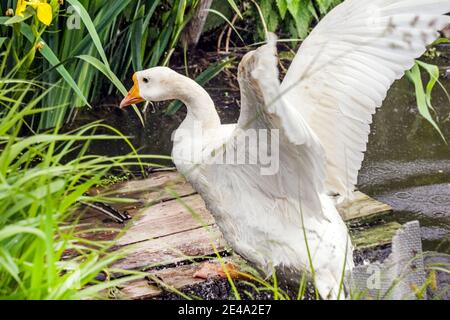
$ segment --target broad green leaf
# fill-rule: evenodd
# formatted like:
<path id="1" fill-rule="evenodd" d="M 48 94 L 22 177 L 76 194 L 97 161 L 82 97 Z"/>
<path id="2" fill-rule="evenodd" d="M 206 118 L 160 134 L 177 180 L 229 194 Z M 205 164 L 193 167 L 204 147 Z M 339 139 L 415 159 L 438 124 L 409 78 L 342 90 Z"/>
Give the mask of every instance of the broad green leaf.
<path id="1" fill-rule="evenodd" d="M 93 23 L 89 14 L 81 3 L 77 0 L 67 0 L 72 6 L 76 7 L 79 11 L 80 16 L 88 31 L 96 48 L 100 55 L 104 63 L 108 68 L 109 70 L 109 63 L 103 48 L 103 46 L 101 42 L 95 27 Z"/>
<path id="2" fill-rule="evenodd" d="M 0 37 L 0 47 L 3 45 L 8 38 L 4 37 Z"/>
<path id="3" fill-rule="evenodd" d="M 142 61 L 142 57 L 141 48 L 142 44 L 143 26 L 143 21 L 145 12 L 143 6 L 139 8 L 139 9 L 131 27 L 131 48 L 133 69 L 136 71 L 143 70 Z"/>
<path id="4" fill-rule="evenodd" d="M 315 0 L 318 5 L 319 9 L 321 15 L 325 15 L 329 10 L 334 3 L 335 2 L 337 1 L 333 0 Z"/>
<path id="5" fill-rule="evenodd" d="M 440 38 L 436 40 L 433 44 L 433 45 L 444 44 L 450 43 L 450 39 L 444 38 Z"/>
<path id="6" fill-rule="evenodd" d="M 32 17 L 32 15 L 29 11 L 25 11 L 27 12 L 24 12 L 23 16 L 20 16 L 16 15 L 6 20 L 7 21 L 0 22 L 0 24 L 8 25 L 12 25 L 13 24 L 22 22 Z"/>
<path id="7" fill-rule="evenodd" d="M 7 225 L 7 226 L 0 230 L 0 241 L 9 238 L 18 234 L 25 233 L 32 234 L 42 239 L 45 239 L 45 234 L 40 230 L 36 228 L 20 226 L 16 225 Z"/>
<path id="8" fill-rule="evenodd" d="M 438 132 L 444 141 L 446 141 L 445 137 L 437 124 L 433 118 L 430 112 L 430 107 L 428 104 L 428 99 L 426 93 L 424 89 L 420 71 L 419 64 L 415 64 L 411 70 L 407 72 L 407 75 L 413 83 L 415 87 L 416 99 L 419 112 Z"/>
<path id="9" fill-rule="evenodd" d="M 297 30 L 299 38 L 305 39 L 308 34 L 310 25 L 312 20 L 312 15 L 311 13 L 314 8 L 311 2 L 307 0 L 287 0 L 288 10 L 295 22 L 295 26 Z"/>
<path id="10" fill-rule="evenodd" d="M 272 32 L 276 32 L 276 31 L 278 27 L 279 21 L 280 15 L 279 17 L 277 10 L 272 6 L 274 5 L 272 1 L 273 0 L 262 0 L 260 3 L 261 13 L 262 11 L 262 17 L 260 18 L 264 18 L 268 31 Z"/>
<path id="11" fill-rule="evenodd" d="M 55 54 L 43 40 L 39 40 L 43 46 L 40 52 L 47 60 L 53 67 L 56 67 L 56 69 L 67 83 L 74 91 L 77 95 L 86 105 L 90 106 L 90 105 L 86 98 L 70 74 L 67 70 L 61 63 Z M 34 44 L 36 40 L 32 32 L 30 27 L 26 24 L 21 24 L 21 28 L 20 30 L 23 35 L 33 44 Z"/>
<path id="12" fill-rule="evenodd" d="M 85 61 L 94 67 L 105 75 L 117 88 L 123 95 L 127 95 L 127 91 L 125 87 L 122 83 L 117 77 L 103 62 L 96 58 L 92 56 L 88 55 L 80 55 L 76 57 L 78 58 Z"/>
<path id="13" fill-rule="evenodd" d="M 287 4 L 287 0 L 276 0 L 276 3 L 282 20 L 283 19 L 284 19 L 286 15 L 288 9 Z"/>
<path id="14" fill-rule="evenodd" d="M 417 64 L 428 72 L 430 79 L 426 87 L 426 93 L 427 103 L 429 107 L 434 109 L 431 102 L 432 94 L 432 92 L 435 86 L 439 79 L 439 70 L 438 66 L 430 64 L 425 63 L 420 61 L 416 61 Z"/>

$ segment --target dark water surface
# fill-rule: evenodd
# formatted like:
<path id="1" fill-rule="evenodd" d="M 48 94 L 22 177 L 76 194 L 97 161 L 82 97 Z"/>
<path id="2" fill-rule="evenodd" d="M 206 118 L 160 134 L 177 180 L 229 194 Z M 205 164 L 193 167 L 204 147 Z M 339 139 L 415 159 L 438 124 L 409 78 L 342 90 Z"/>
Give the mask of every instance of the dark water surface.
<path id="1" fill-rule="evenodd" d="M 382 107 L 375 116 L 369 141 L 368 149 L 359 178 L 359 187 L 361 191 L 365 192 L 383 202 L 391 205 L 395 211 L 393 219 L 403 223 L 415 219 L 420 221 L 422 228 L 422 234 L 425 249 L 450 253 L 450 148 L 443 140 L 435 129 L 420 116 L 417 108 L 412 84 L 406 79 L 401 79 L 392 87 Z M 439 119 L 439 125 L 446 139 L 450 141 L 450 103 L 444 91 L 440 88 L 435 88 L 432 101 Z M 441 82 L 446 89 L 450 92 L 450 80 L 442 77 Z M 444 74 L 449 63 L 442 59 L 439 63 Z"/>
<path id="2" fill-rule="evenodd" d="M 435 129 L 419 115 L 415 100 L 413 85 L 406 79 L 401 79 L 391 89 L 383 106 L 374 117 L 368 148 L 359 179 L 360 190 L 392 206 L 395 210 L 394 219 L 402 223 L 415 219 L 419 220 L 423 228 L 424 249 L 450 253 L 450 148 L 443 141 Z M 131 109 L 123 111 L 111 106 L 102 106 L 80 115 L 78 120 L 82 122 L 103 119 L 127 135 L 133 137 L 132 141 L 142 154 L 170 155 L 172 146 L 171 135 L 184 118 L 184 108 L 175 116 L 170 117 L 163 114 L 165 105 L 155 105 L 155 113 L 150 106 L 145 115 L 146 123 L 144 128 Z M 220 76 L 206 87 L 215 102 L 223 123 L 235 123 L 239 115 L 239 94 L 236 81 Z M 442 89 L 436 88 L 434 92 L 433 101 L 439 120 L 439 124 L 446 138 L 450 141 L 450 102 Z M 95 142 L 91 149 L 97 153 L 111 155 L 130 153 L 130 149 L 124 142 Z M 441 59 L 439 63 L 444 74 L 450 64 L 449 60 Z M 450 91 L 450 79 L 441 79 L 444 86 Z M 161 163 L 170 165 L 170 161 L 157 161 Z"/>

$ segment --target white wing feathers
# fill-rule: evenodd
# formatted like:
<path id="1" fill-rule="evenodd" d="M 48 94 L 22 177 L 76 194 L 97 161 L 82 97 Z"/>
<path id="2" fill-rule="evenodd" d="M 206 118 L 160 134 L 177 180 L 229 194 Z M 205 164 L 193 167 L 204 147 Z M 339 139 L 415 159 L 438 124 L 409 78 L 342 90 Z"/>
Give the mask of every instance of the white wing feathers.
<path id="1" fill-rule="evenodd" d="M 347 0 L 332 11 L 320 22 L 301 46 L 281 86 L 284 97 L 289 104 L 294 105 L 317 136 L 325 150 L 327 158 L 327 189 L 350 197 L 357 180 L 357 175 L 363 159 L 363 153 L 366 149 L 372 116 L 381 105 L 392 83 L 403 76 L 405 71 L 413 67 L 414 59 L 425 53 L 426 47 L 439 36 L 437 32 L 450 23 L 450 17 L 442 15 L 450 11 L 450 0 Z"/>
<path id="2" fill-rule="evenodd" d="M 285 199 L 289 206 L 293 205 L 297 209 L 287 210 L 288 214 L 298 220 L 300 216 L 298 205 L 300 204 L 305 215 L 323 218 L 319 194 L 324 191 L 325 171 L 325 154 L 319 142 L 298 111 L 286 102 L 281 94 L 278 67 L 278 59 L 276 53 L 276 37 L 271 34 L 267 45 L 261 47 L 254 51 L 247 54 L 242 60 L 239 67 L 239 79 L 241 90 L 241 112 L 236 133 L 241 129 L 245 131 L 250 128 L 259 129 L 279 129 L 279 171 L 275 176 L 271 177 L 256 175 L 252 178 L 256 183 L 269 184 L 260 189 L 263 193 L 273 192 L 272 199 Z"/>

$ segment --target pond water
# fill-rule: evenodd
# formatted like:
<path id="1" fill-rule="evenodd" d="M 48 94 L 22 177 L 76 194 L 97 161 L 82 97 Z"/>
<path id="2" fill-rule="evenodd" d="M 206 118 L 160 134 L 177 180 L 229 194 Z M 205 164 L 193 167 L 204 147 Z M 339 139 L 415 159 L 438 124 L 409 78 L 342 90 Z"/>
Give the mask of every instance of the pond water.
<path id="1" fill-rule="evenodd" d="M 450 253 L 450 148 L 443 141 L 435 129 L 419 115 L 416 104 L 412 84 L 405 78 L 396 82 L 389 92 L 383 106 L 375 116 L 367 152 L 359 178 L 359 189 L 364 192 L 392 206 L 395 211 L 393 217 L 389 218 L 403 223 L 415 219 L 419 220 L 423 228 L 424 249 Z M 144 128 L 131 109 L 123 111 L 115 107 L 113 102 L 112 106 L 100 106 L 91 111 L 84 112 L 77 119 L 82 122 L 103 119 L 132 138 L 132 142 L 143 154 L 170 155 L 172 146 L 171 134 L 183 119 L 185 110 L 180 110 L 178 114 L 170 117 L 163 114 L 164 105 L 155 105 L 155 113 L 151 109 L 145 113 L 146 123 Z M 213 98 L 224 123 L 234 123 L 239 115 L 239 94 L 235 80 L 222 76 L 212 81 L 206 88 Z M 441 121 L 450 115 L 450 102 L 442 89 L 436 87 L 433 98 L 434 106 L 441 122 L 439 124 L 445 136 L 450 140 L 450 121 Z M 125 143 L 108 141 L 93 143 L 92 150 L 100 154 L 123 154 L 131 152 Z M 450 66 L 450 60 L 440 58 L 439 63 L 443 72 Z M 450 92 L 450 80 L 442 79 L 443 84 Z M 171 161 L 155 161 L 169 165 Z"/>

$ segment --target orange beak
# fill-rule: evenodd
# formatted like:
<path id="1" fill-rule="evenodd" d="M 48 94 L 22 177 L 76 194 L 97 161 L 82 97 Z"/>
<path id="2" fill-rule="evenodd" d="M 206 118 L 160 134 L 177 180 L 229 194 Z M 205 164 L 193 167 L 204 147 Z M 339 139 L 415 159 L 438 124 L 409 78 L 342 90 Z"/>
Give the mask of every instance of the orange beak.
<path id="1" fill-rule="evenodd" d="M 140 95 L 138 82 L 137 80 L 137 76 L 135 73 L 133 76 L 133 80 L 134 84 L 130 91 L 129 90 L 128 95 L 124 98 L 120 104 L 120 108 L 122 109 L 133 104 L 136 104 L 145 101 Z"/>

